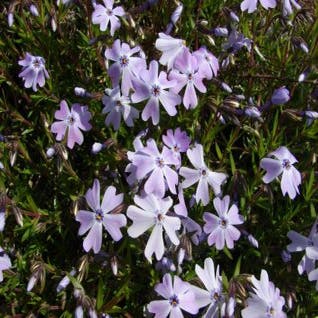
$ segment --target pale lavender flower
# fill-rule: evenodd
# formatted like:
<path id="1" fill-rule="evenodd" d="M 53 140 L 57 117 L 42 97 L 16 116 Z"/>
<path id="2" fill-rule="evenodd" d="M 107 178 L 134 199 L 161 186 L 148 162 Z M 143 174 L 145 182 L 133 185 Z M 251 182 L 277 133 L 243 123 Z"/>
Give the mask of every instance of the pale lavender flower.
<path id="1" fill-rule="evenodd" d="M 175 232 L 181 228 L 181 220 L 177 217 L 171 216 L 167 214 L 173 203 L 172 199 L 169 197 L 163 198 L 159 198 L 153 194 L 149 194 L 143 197 L 137 195 L 134 197 L 134 201 L 137 206 L 133 205 L 129 206 L 127 211 L 127 215 L 134 223 L 127 229 L 128 235 L 134 238 L 138 237 L 152 227 L 152 232 L 148 240 L 144 253 L 149 262 L 151 262 L 151 257 L 155 252 L 156 259 L 159 260 L 163 257 L 165 246 L 164 248 L 163 233 L 165 231 L 171 242 L 175 245 L 179 245 L 180 242 L 178 237 Z"/>
<path id="2" fill-rule="evenodd" d="M 131 95 L 132 102 L 136 103 L 140 102 L 144 100 L 148 100 L 148 101 L 142 113 L 142 120 L 147 121 L 150 117 L 154 125 L 157 125 L 159 122 L 159 118 L 160 114 L 159 109 L 159 104 L 160 102 L 170 116 L 174 116 L 177 114 L 176 105 L 179 105 L 181 102 L 181 97 L 177 94 L 173 92 L 168 90 L 172 88 L 176 85 L 176 81 L 168 81 L 166 72 L 163 71 L 162 70 L 158 76 L 159 68 L 158 61 L 152 60 L 149 66 L 149 70 L 145 70 L 141 71 L 139 78 L 132 79 L 132 82 L 135 93 Z"/>
<path id="3" fill-rule="evenodd" d="M 264 270 L 262 270 L 260 280 L 257 280 L 254 275 L 252 278 L 253 288 L 253 292 L 247 300 L 247 307 L 241 311 L 242 318 L 268 318 L 266 317 L 275 318 L 286 318 L 287 316 L 283 311 L 283 307 L 285 303 L 285 299 L 280 295 L 280 291 L 269 279 L 267 272 Z"/>
<path id="4" fill-rule="evenodd" d="M 189 137 L 185 131 L 181 131 L 180 127 L 176 128 L 174 132 L 170 129 L 167 130 L 166 135 L 162 135 L 162 139 L 165 145 L 171 150 L 171 154 L 176 157 L 179 162 L 178 168 L 181 164 L 181 153 L 187 151 L 189 147 L 191 141 Z"/>
<path id="5" fill-rule="evenodd" d="M 202 240 L 201 241 L 202 237 L 203 234 L 201 226 L 192 219 L 190 217 L 186 217 L 180 216 L 182 225 L 185 233 L 189 233 L 191 236 L 191 240 L 195 245 L 199 245 L 199 244 Z"/>
<path id="6" fill-rule="evenodd" d="M 255 11 L 257 7 L 258 0 L 244 0 L 241 4 L 241 10 L 244 11 L 248 10 L 248 13 L 251 13 Z M 276 0 L 260 0 L 261 5 L 267 10 L 269 8 L 275 8 L 277 3 L 276 4 Z"/>
<path id="7" fill-rule="evenodd" d="M 242 48 L 245 46 L 249 52 L 251 49 L 252 41 L 244 36 L 243 34 L 238 32 L 237 30 L 233 29 L 230 34 L 228 38 L 228 42 L 227 42 L 223 44 L 223 48 L 226 50 L 230 50 L 231 52 L 235 54 L 237 52 Z"/>
<path id="8" fill-rule="evenodd" d="M 188 49 L 184 49 L 178 56 L 175 61 L 174 66 L 175 68 L 171 71 L 169 75 L 169 79 L 176 80 L 177 84 L 171 90 L 178 94 L 186 85 L 185 92 L 183 98 L 183 104 L 187 109 L 197 107 L 198 101 L 196 93 L 195 88 L 199 90 L 202 94 L 206 92 L 206 88 L 203 83 L 203 80 L 206 76 L 199 67 L 199 63 L 197 59 Z"/>
<path id="9" fill-rule="evenodd" d="M 75 310 L 74 315 L 75 318 L 82 318 L 84 317 L 84 313 L 83 308 L 81 305 L 78 305 Z"/>
<path id="10" fill-rule="evenodd" d="M 185 48 L 186 50 L 185 41 L 181 39 L 176 39 L 164 33 L 159 33 L 159 37 L 156 41 L 155 46 L 157 49 L 163 53 L 159 61 L 162 65 L 167 65 L 168 70 L 170 70 L 174 65 L 176 58 L 182 53 Z"/>
<path id="11" fill-rule="evenodd" d="M 110 60 L 116 62 L 112 64 L 108 70 L 108 73 L 111 79 L 113 87 L 118 86 L 121 77 L 121 89 L 124 96 L 129 96 L 129 90 L 133 88 L 132 83 L 133 78 L 140 73 L 140 71 L 146 68 L 146 63 L 144 59 L 140 57 L 135 55 L 140 51 L 140 47 L 136 46 L 137 47 L 132 48 L 126 43 L 122 43 L 118 38 L 113 44 L 112 48 L 107 48 L 105 52 L 105 57 Z"/>
<path id="12" fill-rule="evenodd" d="M 103 0 L 104 4 L 105 5 L 97 4 L 94 8 L 94 10 L 92 14 L 92 23 L 95 24 L 99 24 L 100 26 L 100 30 L 104 32 L 107 28 L 109 23 L 110 23 L 110 32 L 111 36 L 113 36 L 116 30 L 120 28 L 121 24 L 119 18 L 117 17 L 121 17 L 125 15 L 125 12 L 122 6 L 113 7 L 113 0 Z"/>
<path id="13" fill-rule="evenodd" d="M 276 89 L 273 93 L 273 94 L 271 98 L 271 102 L 275 105 L 283 104 L 287 103 L 290 99 L 289 91 L 284 85 L 283 87 Z"/>
<path id="14" fill-rule="evenodd" d="M 144 186 L 145 193 L 155 193 L 159 197 L 163 197 L 165 193 L 165 180 L 167 184 L 170 191 L 174 194 L 176 194 L 176 186 L 178 183 L 178 174 L 169 166 L 178 164 L 178 160 L 174 157 L 170 155 L 170 151 L 167 147 L 163 147 L 162 153 L 160 153 L 157 147 L 156 142 L 152 139 L 147 140 L 147 146 L 140 151 L 136 152 L 133 157 L 133 164 L 136 168 L 136 176 L 139 181 L 149 176 Z"/>
<path id="15" fill-rule="evenodd" d="M 293 10 L 292 5 L 294 6 L 296 10 L 300 10 L 301 8 L 301 6 L 294 0 L 283 0 L 283 16 L 285 16 L 293 14 Z"/>
<path id="16" fill-rule="evenodd" d="M 313 225 L 309 234 L 308 237 L 302 235 L 292 230 L 287 233 L 288 238 L 292 241 L 287 247 L 288 252 L 294 252 L 305 251 L 305 254 L 301 260 L 298 266 L 298 271 L 301 276 L 305 271 L 308 275 L 314 268 L 315 264 L 315 260 L 317 259 L 318 251 L 318 245 L 317 238 L 317 219 Z"/>
<path id="17" fill-rule="evenodd" d="M 87 252 L 92 248 L 95 254 L 101 250 L 103 226 L 110 235 L 114 241 L 118 241 L 122 238 L 122 234 L 119 228 L 126 226 L 127 221 L 125 216 L 122 214 L 115 214 L 110 213 L 123 202 L 123 194 L 116 195 L 116 188 L 110 185 L 105 191 L 102 203 L 100 203 L 100 183 L 96 178 L 92 188 L 88 190 L 85 196 L 87 202 L 89 206 L 93 211 L 93 212 L 85 210 L 79 210 L 76 215 L 76 221 L 79 221 L 81 224 L 78 235 L 83 235 L 89 230 L 88 234 L 84 240 L 83 245 L 84 250 Z"/>
<path id="18" fill-rule="evenodd" d="M 41 86 L 42 88 L 45 84 L 45 78 L 49 79 L 49 75 L 45 67 L 45 61 L 42 57 L 38 56 L 34 56 L 28 53 L 26 53 L 25 59 L 19 60 L 18 64 L 22 66 L 22 72 L 19 73 L 19 77 L 21 77 L 24 81 L 24 87 L 29 88 L 32 86 L 33 91 L 37 91 L 37 85 Z"/>
<path id="19" fill-rule="evenodd" d="M 317 291 L 318 289 L 318 268 L 317 268 L 313 270 L 308 274 L 308 280 L 311 281 L 316 281 L 316 285 L 315 287 Z"/>
<path id="20" fill-rule="evenodd" d="M 219 266 L 215 269 L 213 261 L 211 258 L 206 258 L 204 262 L 204 268 L 202 268 L 198 265 L 195 266 L 195 271 L 197 275 L 203 284 L 206 289 L 203 289 L 193 285 L 190 286 L 195 295 L 196 304 L 201 308 L 209 306 L 205 312 L 201 317 L 204 318 L 219 318 L 219 311 L 222 306 L 225 306 L 225 300 L 222 294 L 222 277 L 219 272 Z"/>
<path id="21" fill-rule="evenodd" d="M 178 189 L 178 195 L 179 203 L 175 205 L 174 206 L 174 212 L 180 216 L 187 217 L 188 215 L 188 213 L 184 198 L 183 189 L 181 184 L 179 184 Z"/>
<path id="22" fill-rule="evenodd" d="M 4 281 L 3 280 L 3 271 L 8 269 L 12 267 L 10 259 L 8 256 L 0 246 L 0 282 Z"/>
<path id="23" fill-rule="evenodd" d="M 202 47 L 193 53 L 193 55 L 197 58 L 199 65 L 200 70 L 201 68 L 201 73 L 204 74 L 207 79 L 212 79 L 212 77 L 216 77 L 219 69 L 219 64 L 218 60 L 212 53 L 207 50 L 205 46 L 202 46 Z"/>
<path id="24" fill-rule="evenodd" d="M 108 114 L 105 120 L 105 124 L 108 126 L 113 125 L 114 129 L 118 130 L 120 126 L 121 118 L 122 117 L 128 127 L 133 127 L 134 123 L 134 119 L 139 118 L 139 111 L 134 107 L 130 105 L 130 98 L 121 94 L 119 86 L 118 86 L 113 89 L 104 91 L 107 93 L 103 96 L 102 101 L 105 106 L 102 111 L 103 114 Z"/>
<path id="25" fill-rule="evenodd" d="M 243 223 L 244 221 L 243 217 L 239 213 L 237 206 L 234 203 L 229 209 L 230 198 L 227 194 L 223 199 L 215 198 L 213 201 L 214 208 L 216 209 L 218 216 L 215 215 L 209 212 L 204 212 L 203 218 L 206 223 L 203 228 L 205 233 L 209 234 L 208 239 L 208 244 L 211 245 L 215 244 L 216 248 L 219 250 L 223 249 L 225 244 L 228 248 L 232 249 L 234 246 L 234 241 L 238 240 L 241 234 L 240 231 L 233 225 L 238 225 Z"/>
<path id="26" fill-rule="evenodd" d="M 203 152 L 203 147 L 201 144 L 197 144 L 191 149 L 187 149 L 187 155 L 190 161 L 195 169 L 191 169 L 186 167 L 181 167 L 178 173 L 186 179 L 182 182 L 183 188 L 187 188 L 192 185 L 198 182 L 198 184 L 195 196 L 196 202 L 198 203 L 202 200 L 203 205 L 207 205 L 210 199 L 208 185 L 210 185 L 216 195 L 220 194 L 221 190 L 221 185 L 226 181 L 227 175 L 223 173 L 219 172 L 214 172 L 209 169 L 206 165 L 204 161 Z"/>
<path id="27" fill-rule="evenodd" d="M 283 195 L 288 194 L 291 199 L 294 199 L 299 192 L 298 188 L 301 183 L 301 175 L 299 171 L 292 165 L 298 161 L 290 152 L 286 147 L 282 146 L 277 149 L 269 154 L 269 156 L 273 156 L 278 159 L 267 158 L 263 158 L 260 162 L 260 167 L 266 170 L 266 173 L 262 180 L 267 184 L 274 180 L 277 177 L 282 174 L 281 183 L 281 188 Z"/>
<path id="28" fill-rule="evenodd" d="M 88 131 L 92 128 L 89 122 L 91 118 L 91 114 L 88 110 L 89 107 L 78 104 L 73 104 L 70 111 L 69 108 L 65 100 L 62 100 L 60 104 L 60 110 L 55 111 L 55 119 L 60 120 L 53 123 L 51 127 L 51 131 L 56 134 L 56 140 L 61 141 L 64 137 L 67 130 L 67 145 L 71 150 L 77 142 L 80 146 L 84 140 L 81 130 Z"/>
<path id="29" fill-rule="evenodd" d="M 304 110 L 303 115 L 306 119 L 306 125 L 309 126 L 313 123 L 313 121 L 318 119 L 318 112 L 314 111 L 307 110 L 309 111 L 305 111 Z"/>
<path id="30" fill-rule="evenodd" d="M 197 314 L 199 309 L 197 303 L 196 305 L 195 296 L 191 289 L 191 285 L 188 283 L 181 280 L 178 276 L 174 276 L 174 280 L 172 284 L 172 279 L 170 274 L 165 274 L 163 278 L 163 282 L 156 285 L 155 290 L 158 294 L 164 298 L 164 300 L 158 300 L 150 302 L 147 307 L 148 311 L 155 314 L 154 318 L 165 318 L 169 316 L 169 318 L 184 318 L 182 310 L 191 314 Z"/>

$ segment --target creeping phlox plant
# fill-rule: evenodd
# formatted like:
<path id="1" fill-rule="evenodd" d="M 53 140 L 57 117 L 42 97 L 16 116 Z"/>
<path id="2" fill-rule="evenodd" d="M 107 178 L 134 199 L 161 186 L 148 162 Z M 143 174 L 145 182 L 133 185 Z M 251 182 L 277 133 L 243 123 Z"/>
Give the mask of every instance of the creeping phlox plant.
<path id="1" fill-rule="evenodd" d="M 242 1 L 188 0 L 130 0 L 124 1 L 102 0 L 83 1 L 73 0 L 15 1 L 5 0 L 1 10 L 0 73 L 0 307 L 1 317 L 143 317 L 264 318 L 313 317 L 318 315 L 317 291 L 318 287 L 318 220 L 317 215 L 318 75 L 316 62 L 318 57 L 318 6 L 314 0 L 246 0 Z M 295 252 L 303 252 L 302 258 L 291 256 Z M 306 273 L 308 280 L 296 275 Z"/>

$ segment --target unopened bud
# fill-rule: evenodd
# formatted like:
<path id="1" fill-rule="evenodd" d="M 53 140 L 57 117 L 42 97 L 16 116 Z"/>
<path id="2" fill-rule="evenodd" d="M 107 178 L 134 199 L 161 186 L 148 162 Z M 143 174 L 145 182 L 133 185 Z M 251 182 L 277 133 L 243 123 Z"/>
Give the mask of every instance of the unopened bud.
<path id="1" fill-rule="evenodd" d="M 98 153 L 105 148 L 105 145 L 101 143 L 95 142 L 92 146 L 92 150 L 90 151 L 94 154 L 97 154 Z"/>
<path id="2" fill-rule="evenodd" d="M 228 30 L 227 28 L 217 27 L 218 28 L 214 28 L 213 31 L 215 36 L 222 37 L 227 37 L 228 35 Z"/>
<path id="3" fill-rule="evenodd" d="M 14 21 L 14 16 L 12 12 L 9 12 L 7 16 L 7 19 L 9 27 L 11 27 L 13 25 Z"/>
<path id="4" fill-rule="evenodd" d="M 74 317 L 77 318 L 83 318 L 84 316 L 83 308 L 80 304 L 79 306 L 77 306 L 74 313 Z"/>
<path id="5" fill-rule="evenodd" d="M 257 107 L 253 106 L 252 107 L 248 107 L 244 109 L 244 112 L 246 116 L 253 118 L 259 118 L 261 117 L 261 113 L 258 109 Z"/>
<path id="6" fill-rule="evenodd" d="M 220 85 L 223 90 L 229 93 L 232 93 L 232 90 L 230 86 L 224 82 L 223 81 Z"/>
<path id="7" fill-rule="evenodd" d="M 183 5 L 181 2 L 174 11 L 171 16 L 171 22 L 175 25 L 179 19 L 182 13 L 183 9 Z"/>
<path id="8" fill-rule="evenodd" d="M 38 279 L 38 277 L 37 272 L 36 274 L 32 275 L 29 280 L 27 287 L 27 292 L 30 292 L 34 287 Z"/>
<path id="9" fill-rule="evenodd" d="M 30 11 L 33 16 L 39 16 L 39 13 L 37 7 L 33 4 L 31 4 L 29 8 Z"/>
<path id="10" fill-rule="evenodd" d="M 110 262 L 112 271 L 115 277 L 116 275 L 117 277 L 118 271 L 118 260 L 116 256 L 112 256 L 114 257 L 111 257 L 111 261 Z"/>
<path id="11" fill-rule="evenodd" d="M 239 22 L 239 18 L 236 14 L 236 12 L 235 14 L 232 10 L 230 13 L 230 17 L 233 21 L 238 22 Z"/>
<path id="12" fill-rule="evenodd" d="M 55 154 L 55 149 L 52 147 L 51 147 L 47 149 L 46 154 L 48 158 L 52 158 Z"/>
<path id="13" fill-rule="evenodd" d="M 51 27 L 53 32 L 55 32 L 57 29 L 57 25 L 54 17 L 52 17 L 51 20 Z"/>

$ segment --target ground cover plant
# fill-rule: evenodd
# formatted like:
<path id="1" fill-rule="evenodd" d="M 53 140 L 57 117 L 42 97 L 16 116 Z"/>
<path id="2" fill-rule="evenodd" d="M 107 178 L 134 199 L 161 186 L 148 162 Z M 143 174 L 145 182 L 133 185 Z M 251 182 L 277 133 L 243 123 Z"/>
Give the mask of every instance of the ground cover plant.
<path id="1" fill-rule="evenodd" d="M 0 317 L 240 317 L 247 318 L 318 317 L 318 242 L 317 211 L 318 87 L 317 82 L 318 36 L 317 3 L 313 0 L 121 0 L 80 1 L 76 0 L 4 1 L 0 4 L 0 290 Z"/>

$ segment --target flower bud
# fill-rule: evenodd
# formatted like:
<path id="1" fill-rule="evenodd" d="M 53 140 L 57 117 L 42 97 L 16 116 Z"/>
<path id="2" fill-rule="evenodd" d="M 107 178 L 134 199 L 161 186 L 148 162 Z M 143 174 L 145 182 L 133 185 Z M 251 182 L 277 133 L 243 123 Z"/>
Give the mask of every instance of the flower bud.
<path id="1" fill-rule="evenodd" d="M 290 99 L 289 91 L 284 85 L 283 87 L 276 89 L 273 94 L 271 98 L 271 102 L 275 105 L 283 104 L 287 103 Z"/>
<path id="2" fill-rule="evenodd" d="M 27 292 L 30 292 L 34 287 L 38 279 L 37 271 L 35 274 L 30 277 L 27 287 Z"/>
<path id="3" fill-rule="evenodd" d="M 261 117 L 261 113 L 257 107 L 253 106 L 252 107 L 248 107 L 244 109 L 244 112 L 246 116 L 253 118 L 259 118 Z"/>
<path id="4" fill-rule="evenodd" d="M 47 149 L 46 154 L 48 158 L 52 158 L 55 154 L 55 149 L 52 147 L 51 147 Z"/>
<path id="5" fill-rule="evenodd" d="M 75 318 L 83 318 L 84 316 L 83 307 L 80 305 L 78 305 L 75 310 L 74 315 Z"/>
<path id="6" fill-rule="evenodd" d="M 98 153 L 105 148 L 105 145 L 97 142 L 95 142 L 92 146 L 92 150 L 90 151 L 94 154 L 97 154 Z"/>
<path id="7" fill-rule="evenodd" d="M 116 256 L 112 256 L 110 262 L 112 271 L 115 277 L 116 276 L 118 275 L 118 260 Z"/>
<path id="8" fill-rule="evenodd" d="M 228 30 L 227 28 L 217 27 L 218 28 L 214 28 L 213 31 L 214 35 L 220 37 L 227 37 L 228 35 Z"/>
<path id="9" fill-rule="evenodd" d="M 9 12 L 7 16 L 7 19 L 9 27 L 11 27 L 13 25 L 14 21 L 14 16 L 12 12 Z"/>
<path id="10" fill-rule="evenodd" d="M 230 11 L 230 18 L 235 22 L 239 22 L 239 17 L 236 15 L 237 14 L 232 11 Z"/>
<path id="11" fill-rule="evenodd" d="M 29 8 L 30 12 L 33 16 L 39 16 L 39 13 L 37 7 L 33 4 L 31 4 Z"/>

